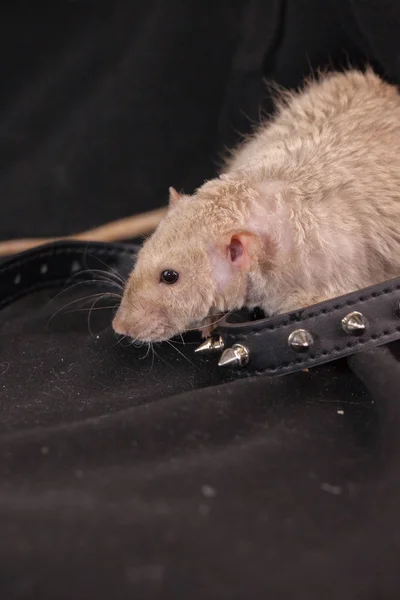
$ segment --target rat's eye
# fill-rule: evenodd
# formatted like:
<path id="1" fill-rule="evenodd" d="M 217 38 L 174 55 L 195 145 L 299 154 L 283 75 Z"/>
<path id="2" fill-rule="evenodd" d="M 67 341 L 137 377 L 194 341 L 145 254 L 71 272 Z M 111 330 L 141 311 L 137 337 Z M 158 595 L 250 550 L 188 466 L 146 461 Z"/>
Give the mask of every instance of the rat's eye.
<path id="1" fill-rule="evenodd" d="M 164 270 L 161 274 L 160 278 L 160 282 L 167 284 L 173 284 L 177 282 L 179 278 L 179 273 L 173 270 Z"/>

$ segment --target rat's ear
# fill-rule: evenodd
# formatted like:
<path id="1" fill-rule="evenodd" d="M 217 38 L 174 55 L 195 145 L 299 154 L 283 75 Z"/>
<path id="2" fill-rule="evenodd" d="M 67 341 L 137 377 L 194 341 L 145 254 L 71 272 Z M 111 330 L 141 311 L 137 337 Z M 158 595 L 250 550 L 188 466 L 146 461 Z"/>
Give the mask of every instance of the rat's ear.
<path id="1" fill-rule="evenodd" d="M 240 229 L 228 235 L 225 244 L 226 255 L 231 264 L 247 271 L 251 271 L 257 263 L 270 264 L 276 257 L 277 253 L 289 251 L 292 243 L 291 238 L 291 229 L 289 225 L 289 217 L 287 209 L 288 188 L 283 182 L 275 181 L 267 181 L 256 185 L 254 197 L 248 205 L 244 221 Z"/>
<path id="2" fill-rule="evenodd" d="M 225 248 L 227 259 L 232 265 L 245 271 L 251 271 L 256 263 L 261 251 L 261 240 L 257 234 L 244 231 L 231 234 L 226 241 L 226 248 Z"/>
<path id="3" fill-rule="evenodd" d="M 175 205 L 183 196 L 183 194 L 180 194 L 175 188 L 171 187 L 169 187 L 169 206 L 171 207 Z"/>

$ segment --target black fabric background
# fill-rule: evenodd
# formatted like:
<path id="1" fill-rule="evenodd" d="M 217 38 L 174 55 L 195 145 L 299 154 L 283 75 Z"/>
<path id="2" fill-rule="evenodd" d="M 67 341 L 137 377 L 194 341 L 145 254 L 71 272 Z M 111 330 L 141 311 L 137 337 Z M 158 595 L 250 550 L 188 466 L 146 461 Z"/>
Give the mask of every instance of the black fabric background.
<path id="1" fill-rule="evenodd" d="M 159 346 L 156 356 L 144 357 L 145 350 L 117 344 L 109 325 L 113 308 L 89 311 L 90 294 L 113 289 L 114 272 L 95 276 L 100 280 L 55 293 L 42 290 L 0 311 L 0 598 L 69 599 L 150 598 L 395 600 L 399 597 L 400 525 L 400 474 L 398 361 L 387 348 L 354 357 L 349 361 L 275 379 L 246 377 L 232 382 L 228 373 L 221 374 L 212 361 L 189 362 L 195 336 L 186 337 L 187 347 Z M 58 1 L 51 5 L 19 1 L 1 4 L 0 19 L 0 234 L 1 238 L 70 233 L 164 204 L 169 184 L 189 192 L 216 172 L 223 148 L 232 146 L 272 104 L 262 77 L 292 88 L 312 69 L 369 63 L 391 82 L 400 83 L 399 47 L 400 3 L 396 1 L 273 0 L 252 2 L 153 0 L 146 2 Z M 116 302 L 104 297 L 104 308 Z"/>

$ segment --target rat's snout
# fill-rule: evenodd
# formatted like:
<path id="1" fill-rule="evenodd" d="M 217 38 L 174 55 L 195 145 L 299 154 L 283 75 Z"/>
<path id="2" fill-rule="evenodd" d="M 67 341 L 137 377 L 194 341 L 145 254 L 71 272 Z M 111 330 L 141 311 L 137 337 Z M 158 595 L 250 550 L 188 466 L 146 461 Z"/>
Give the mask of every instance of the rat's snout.
<path id="1" fill-rule="evenodd" d="M 114 331 L 118 334 L 135 338 L 138 337 L 147 319 L 147 310 L 140 308 L 134 309 L 130 309 L 122 302 L 115 315 L 112 324 Z"/>
<path id="2" fill-rule="evenodd" d="M 117 334 L 129 337 L 138 341 L 162 341 L 170 336 L 166 334 L 170 329 L 169 323 L 167 323 L 164 315 L 155 307 L 150 306 L 138 307 L 134 309 L 127 307 L 123 301 L 115 314 L 112 325 L 114 330 Z"/>
<path id="3" fill-rule="evenodd" d="M 112 324 L 114 330 L 117 334 L 122 335 L 126 335 L 124 336 L 130 335 L 130 330 L 132 323 L 132 315 L 131 311 L 128 311 L 125 306 L 121 304 L 118 309 L 114 317 Z M 140 318 L 139 314 L 138 316 L 139 320 Z"/>

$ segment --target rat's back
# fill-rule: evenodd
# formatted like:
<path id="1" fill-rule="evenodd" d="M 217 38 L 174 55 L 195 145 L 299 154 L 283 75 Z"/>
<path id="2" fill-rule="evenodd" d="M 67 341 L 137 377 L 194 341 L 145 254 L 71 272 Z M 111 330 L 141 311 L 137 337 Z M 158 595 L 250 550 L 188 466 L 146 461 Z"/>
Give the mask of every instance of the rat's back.
<path id="1" fill-rule="evenodd" d="M 313 233 L 308 226 L 303 245 L 304 254 L 317 238 L 325 240 L 324 251 L 331 264 L 330 282 L 321 282 L 321 287 L 330 288 L 330 296 L 337 295 L 400 275 L 400 96 L 398 90 L 368 70 L 364 73 L 357 71 L 331 74 L 307 85 L 303 91 L 289 95 L 278 105 L 275 119 L 262 125 L 235 153 L 227 164 L 226 173 L 240 173 L 252 186 L 264 181 L 287 182 L 297 193 L 287 195 L 285 202 L 291 203 L 290 212 L 297 215 L 300 224 L 306 211 L 315 225 Z M 311 268 L 308 259 L 304 267 L 308 274 Z M 347 268 L 346 282 L 343 282 L 343 273 Z"/>
<path id="2" fill-rule="evenodd" d="M 352 70 L 345 73 L 335 73 L 324 76 L 321 80 L 308 83 L 302 91 L 286 94 L 278 104 L 275 117 L 270 121 L 265 123 L 237 149 L 227 163 L 226 172 L 244 168 L 254 171 L 258 165 L 267 177 L 274 177 L 297 182 L 304 186 L 311 184 L 310 194 L 316 186 L 331 186 L 338 182 L 361 180 L 371 185 L 388 183 L 400 186 L 400 95 L 395 87 L 383 81 L 369 69 L 364 73 Z"/>

